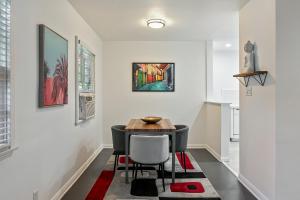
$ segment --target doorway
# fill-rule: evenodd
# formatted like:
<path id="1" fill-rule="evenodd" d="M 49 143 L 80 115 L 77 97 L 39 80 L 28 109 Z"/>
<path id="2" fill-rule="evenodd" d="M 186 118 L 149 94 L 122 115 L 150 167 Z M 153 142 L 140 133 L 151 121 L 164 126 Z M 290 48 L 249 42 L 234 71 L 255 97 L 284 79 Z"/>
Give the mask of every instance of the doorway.
<path id="1" fill-rule="evenodd" d="M 230 106 L 231 110 L 231 126 L 229 142 L 228 149 L 228 160 L 225 160 L 223 161 L 225 165 L 226 166 L 237 176 L 238 176 L 239 170 L 239 138 L 240 134 L 239 125 L 239 111 L 240 113 L 239 105 L 235 104 L 231 104 Z"/>
<path id="2" fill-rule="evenodd" d="M 239 73 L 239 46 L 238 39 L 233 40 L 212 41 L 212 58 L 211 71 L 210 71 L 212 79 L 210 87 L 210 91 L 209 98 L 221 103 L 222 107 L 221 112 L 222 117 L 221 121 L 222 125 L 221 136 L 221 160 L 227 168 L 228 167 L 235 175 L 239 175 L 239 111 L 240 113 L 239 104 L 239 82 L 232 76 Z"/>

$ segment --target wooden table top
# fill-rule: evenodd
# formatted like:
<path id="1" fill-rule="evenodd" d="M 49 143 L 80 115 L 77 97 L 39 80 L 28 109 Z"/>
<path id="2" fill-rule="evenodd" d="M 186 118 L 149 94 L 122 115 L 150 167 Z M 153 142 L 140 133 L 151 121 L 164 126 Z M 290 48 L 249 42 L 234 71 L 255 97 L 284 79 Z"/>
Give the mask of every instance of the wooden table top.
<path id="1" fill-rule="evenodd" d="M 175 126 L 173 125 L 172 124 L 169 119 L 163 119 L 157 123 L 155 124 L 148 124 L 144 122 L 140 119 L 131 119 L 126 128 L 125 129 L 126 131 L 131 132 L 172 132 L 176 130 Z"/>

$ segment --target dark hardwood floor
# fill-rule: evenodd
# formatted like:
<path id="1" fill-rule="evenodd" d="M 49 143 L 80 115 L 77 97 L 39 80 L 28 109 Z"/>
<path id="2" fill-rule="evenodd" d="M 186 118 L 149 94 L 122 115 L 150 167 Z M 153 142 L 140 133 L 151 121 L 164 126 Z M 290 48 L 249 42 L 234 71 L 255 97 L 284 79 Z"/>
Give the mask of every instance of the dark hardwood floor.
<path id="1" fill-rule="evenodd" d="M 219 194 L 223 200 L 257 200 L 238 180 L 236 176 L 232 174 L 232 173 L 228 168 L 224 166 L 224 164 L 215 159 L 207 150 L 201 149 L 192 149 L 190 151 L 195 159 L 196 159 L 207 178 L 208 178 Z"/>
<path id="2" fill-rule="evenodd" d="M 202 169 L 207 177 L 215 188 L 223 200 L 254 200 L 256 199 L 244 186 L 240 184 L 236 177 L 221 163 L 216 160 L 209 152 L 203 149 L 192 149 L 190 151 L 199 164 Z M 97 179 L 106 163 L 112 153 L 112 149 L 104 149 L 92 163 L 88 168 L 71 188 L 65 195 L 61 200 L 84 200 L 86 196 Z"/>

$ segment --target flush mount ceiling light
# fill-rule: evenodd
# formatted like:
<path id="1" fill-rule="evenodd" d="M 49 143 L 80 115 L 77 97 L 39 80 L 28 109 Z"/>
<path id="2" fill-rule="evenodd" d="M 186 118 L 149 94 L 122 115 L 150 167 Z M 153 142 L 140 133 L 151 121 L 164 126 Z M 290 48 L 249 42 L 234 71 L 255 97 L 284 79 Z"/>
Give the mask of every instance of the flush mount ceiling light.
<path id="1" fill-rule="evenodd" d="M 230 43 L 228 43 L 224 45 L 228 48 L 232 47 L 232 44 Z"/>
<path id="2" fill-rule="evenodd" d="M 165 20 L 159 19 L 151 19 L 147 21 L 147 26 L 151 28 L 157 29 L 162 28 L 164 27 L 166 23 L 165 24 Z"/>

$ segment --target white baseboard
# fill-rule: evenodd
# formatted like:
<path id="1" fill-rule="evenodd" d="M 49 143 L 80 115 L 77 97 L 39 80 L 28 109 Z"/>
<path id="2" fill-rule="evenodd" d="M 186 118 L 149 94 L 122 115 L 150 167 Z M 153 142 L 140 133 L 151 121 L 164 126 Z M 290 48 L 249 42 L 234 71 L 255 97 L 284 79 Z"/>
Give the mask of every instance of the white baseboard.
<path id="1" fill-rule="evenodd" d="M 226 162 L 230 161 L 229 157 L 222 157 L 221 155 L 221 158 L 222 162 Z"/>
<path id="2" fill-rule="evenodd" d="M 238 179 L 240 182 L 241 183 L 255 196 L 258 200 L 270 200 L 257 188 L 247 179 L 243 176 L 244 175 L 239 174 Z"/>
<path id="3" fill-rule="evenodd" d="M 221 155 L 217 153 L 214 149 L 209 146 L 209 145 L 206 144 L 204 145 L 206 150 L 210 152 L 208 153 L 211 153 L 219 162 L 223 162 L 221 160 Z"/>
<path id="4" fill-rule="evenodd" d="M 203 144 L 189 144 L 187 145 L 188 149 L 204 149 L 207 147 Z"/>
<path id="5" fill-rule="evenodd" d="M 191 149 L 205 149 L 217 159 L 217 160 L 221 162 L 221 156 L 212 148 L 208 145 L 206 144 L 188 144 L 188 148 Z"/>
<path id="6" fill-rule="evenodd" d="M 226 162 L 226 161 L 221 162 L 228 168 L 231 172 L 232 173 L 237 177 L 239 176 L 238 172 L 234 171 Z"/>
<path id="7" fill-rule="evenodd" d="M 113 148 L 113 145 L 111 144 L 103 144 L 103 148 Z"/>
<path id="8" fill-rule="evenodd" d="M 94 152 L 83 164 L 74 174 L 57 192 L 51 199 L 52 200 L 60 200 L 65 194 L 73 185 L 83 173 L 89 166 L 99 154 L 103 149 L 103 145 L 102 144 L 99 148 L 94 151 Z"/>

